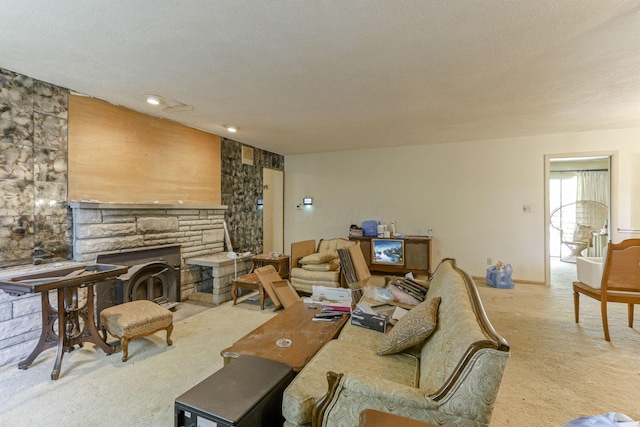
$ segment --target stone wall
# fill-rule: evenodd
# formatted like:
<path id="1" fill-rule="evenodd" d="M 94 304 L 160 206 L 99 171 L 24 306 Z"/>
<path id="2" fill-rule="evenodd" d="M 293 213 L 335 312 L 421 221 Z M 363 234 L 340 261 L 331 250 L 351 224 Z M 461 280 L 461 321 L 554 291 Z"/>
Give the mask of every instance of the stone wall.
<path id="1" fill-rule="evenodd" d="M 263 217 L 262 212 L 257 205 L 257 200 L 263 197 L 263 168 L 269 168 L 279 170 L 284 170 L 284 156 L 274 153 L 254 148 L 253 165 L 242 164 L 242 144 L 233 140 L 222 138 L 221 143 L 221 172 L 222 204 L 227 206 L 226 218 L 233 247 L 238 253 L 247 251 L 257 254 L 262 253 L 263 247 Z"/>
<path id="2" fill-rule="evenodd" d="M 35 254 L 62 260 L 71 259 L 70 212 L 67 208 L 68 90 L 33 78 L 0 68 L 0 190 L 3 196 L 0 200 L 0 266 L 31 263 L 35 249 L 40 249 Z M 222 204 L 228 206 L 225 216 L 235 250 L 262 253 L 262 211 L 257 208 L 256 201 L 262 197 L 263 181 L 263 167 L 284 170 L 284 156 L 254 147 L 254 165 L 242 165 L 242 143 L 223 138 L 221 146 Z"/>
<path id="3" fill-rule="evenodd" d="M 262 193 L 262 168 L 266 167 L 284 170 L 284 156 L 255 148 L 253 166 L 243 165 L 241 159 L 241 143 L 224 139 L 221 145 L 222 203 L 229 208 L 190 208 L 165 209 L 155 205 L 152 209 L 136 209 L 105 212 L 98 208 L 79 219 L 75 232 L 78 244 L 72 243 L 72 209 L 68 208 L 67 187 L 68 183 L 67 150 L 68 89 L 63 88 L 0 68 L 0 218 L 0 276 L 10 277 L 20 271 L 47 268 L 32 265 L 35 257 L 58 261 L 55 267 L 74 261 L 94 260 L 97 253 L 137 247 L 179 243 L 183 246 L 182 259 L 225 251 L 222 221 L 226 218 L 235 251 L 262 252 L 262 211 L 257 209 L 256 202 Z M 0 290 L 0 366 L 15 362 L 30 353 L 39 337 L 41 324 L 41 304 L 39 295 L 11 296 Z M 187 265 L 183 263 L 181 296 L 184 300 L 197 288 L 207 288 L 214 281 L 212 268 Z M 219 303 L 229 299 L 230 277 L 227 271 L 212 302 Z"/>
<path id="4" fill-rule="evenodd" d="M 67 212 L 67 144 L 68 90 L 0 68 L 0 191 L 3 195 L 0 199 L 0 266 L 13 263 L 30 262 L 36 248 L 40 254 L 64 260 L 68 257 L 70 246 Z"/>
<path id="5" fill-rule="evenodd" d="M 100 253 L 153 246 L 180 244 L 182 261 L 181 270 L 181 299 L 184 300 L 199 287 L 198 283 L 210 279 L 202 269 L 185 264 L 184 259 L 217 253 L 225 251 L 223 223 L 226 206 L 143 205 L 108 203 L 72 202 L 71 207 L 73 214 L 73 252 L 75 261 L 84 262 L 93 262 Z"/>

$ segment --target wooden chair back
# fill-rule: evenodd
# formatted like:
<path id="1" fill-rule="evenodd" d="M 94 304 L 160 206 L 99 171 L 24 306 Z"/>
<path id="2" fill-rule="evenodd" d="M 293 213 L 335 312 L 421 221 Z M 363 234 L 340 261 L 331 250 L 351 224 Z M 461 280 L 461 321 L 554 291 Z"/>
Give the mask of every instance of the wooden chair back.
<path id="1" fill-rule="evenodd" d="M 617 244 L 610 243 L 607 252 L 603 268 L 602 284 L 601 285 L 603 291 L 634 292 L 639 293 L 638 298 L 640 298 L 640 239 L 629 239 Z"/>
<path id="2" fill-rule="evenodd" d="M 603 271 L 600 289 L 594 288 L 581 282 L 573 282 L 575 322 L 579 323 L 579 298 L 580 294 L 588 296 L 601 302 L 601 313 L 605 340 L 610 341 L 607 314 L 607 304 L 611 302 L 628 304 L 628 326 L 632 328 L 634 319 L 634 304 L 640 304 L 640 239 L 628 239 L 616 244 L 609 242 L 604 262 Z"/>
<path id="3" fill-rule="evenodd" d="M 313 253 L 316 252 L 316 247 L 315 240 L 304 240 L 306 241 L 295 242 L 291 244 L 291 258 L 290 267 L 291 269 L 299 267 L 299 260 L 304 257 Z"/>

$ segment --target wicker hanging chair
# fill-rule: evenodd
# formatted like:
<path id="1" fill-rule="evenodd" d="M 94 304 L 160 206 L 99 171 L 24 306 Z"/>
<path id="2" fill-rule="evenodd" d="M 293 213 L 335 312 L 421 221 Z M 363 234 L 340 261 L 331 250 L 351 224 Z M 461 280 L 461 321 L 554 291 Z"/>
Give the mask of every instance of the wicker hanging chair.
<path id="1" fill-rule="evenodd" d="M 575 202 L 564 205 L 556 209 L 551 213 L 550 220 L 551 226 L 560 231 L 561 239 L 562 244 L 566 245 L 571 251 L 570 255 L 562 258 L 561 260 L 567 262 L 575 262 L 576 256 L 580 256 L 583 250 L 591 246 L 592 232 L 601 230 L 607 222 L 608 216 L 608 207 L 598 202 L 586 200 L 580 200 Z"/>

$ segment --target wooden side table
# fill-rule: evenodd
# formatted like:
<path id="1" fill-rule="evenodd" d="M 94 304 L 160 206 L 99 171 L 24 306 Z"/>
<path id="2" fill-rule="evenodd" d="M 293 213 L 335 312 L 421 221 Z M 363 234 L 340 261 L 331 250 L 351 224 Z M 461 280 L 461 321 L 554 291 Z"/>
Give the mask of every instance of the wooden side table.
<path id="1" fill-rule="evenodd" d="M 257 268 L 261 267 L 265 265 L 273 265 L 277 272 L 283 279 L 287 279 L 289 277 L 290 269 L 290 255 L 281 255 L 277 257 L 270 257 L 269 254 L 260 254 L 252 257 L 251 260 L 253 264 L 252 272 Z"/>
<path id="2" fill-rule="evenodd" d="M 254 273 L 255 269 L 267 265 L 273 265 L 276 269 L 280 276 L 284 279 L 288 278 L 289 274 L 289 261 L 290 257 L 287 255 L 281 255 L 277 257 L 271 257 L 267 254 L 262 254 L 251 257 L 252 265 L 250 273 L 237 277 L 232 282 L 231 293 L 235 306 L 237 303 L 237 293 L 238 289 L 243 289 L 258 290 L 259 294 L 261 309 L 264 309 L 265 291 L 257 275 Z"/>
<path id="3" fill-rule="evenodd" d="M 366 409 L 360 413 L 360 418 L 358 427 L 394 427 L 398 426 L 411 427 L 438 427 L 437 425 L 412 419 L 397 415 L 383 412 L 371 409 Z"/>

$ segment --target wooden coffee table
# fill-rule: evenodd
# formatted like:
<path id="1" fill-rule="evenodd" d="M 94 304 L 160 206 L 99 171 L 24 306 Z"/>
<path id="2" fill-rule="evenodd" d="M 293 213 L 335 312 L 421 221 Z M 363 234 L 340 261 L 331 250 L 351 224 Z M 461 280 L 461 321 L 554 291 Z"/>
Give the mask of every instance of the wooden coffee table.
<path id="1" fill-rule="evenodd" d="M 313 321 L 314 315 L 320 312 L 320 304 L 314 304 L 315 308 L 309 308 L 309 305 L 299 301 L 254 330 L 221 352 L 225 365 L 241 355 L 252 355 L 280 362 L 291 366 L 296 372 L 301 370 L 316 353 L 328 342 L 337 336 L 349 318 L 347 312 L 341 319 L 331 322 Z M 281 339 L 292 340 L 289 347 L 279 347 L 276 342 Z"/>

